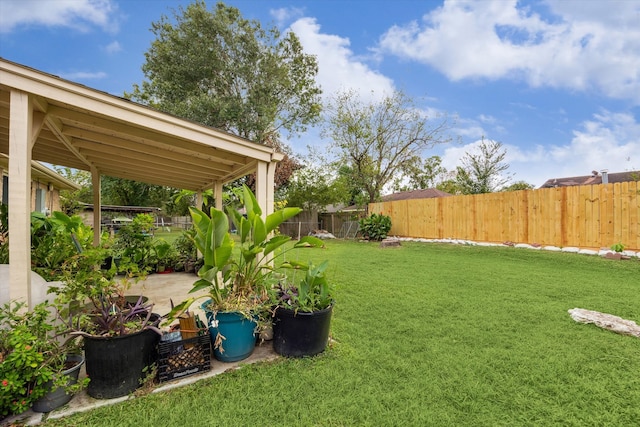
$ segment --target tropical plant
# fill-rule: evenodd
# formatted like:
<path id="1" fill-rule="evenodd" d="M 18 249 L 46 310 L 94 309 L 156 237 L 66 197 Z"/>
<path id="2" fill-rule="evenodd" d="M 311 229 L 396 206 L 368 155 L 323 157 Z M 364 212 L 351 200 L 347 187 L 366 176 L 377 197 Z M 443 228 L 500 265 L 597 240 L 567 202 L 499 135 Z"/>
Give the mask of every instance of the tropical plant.
<path id="1" fill-rule="evenodd" d="M 284 264 L 283 267 L 296 269 L 304 271 L 304 277 L 299 281 L 297 285 L 290 283 L 279 283 L 273 292 L 274 304 L 280 307 L 305 312 L 310 312 L 322 310 L 332 305 L 334 301 L 333 292 L 334 287 L 330 284 L 325 275 L 325 271 L 328 265 L 328 261 L 324 261 L 317 266 L 310 262 L 307 264 L 291 261 Z"/>
<path id="2" fill-rule="evenodd" d="M 253 316 L 268 299 L 268 289 L 277 283 L 278 276 L 275 271 L 282 265 L 274 266 L 275 260 L 285 254 L 284 245 L 292 239 L 288 236 L 273 233 L 281 223 L 298 214 L 302 209 L 286 207 L 274 212 L 263 219 L 262 211 L 254 195 L 247 186 L 243 186 L 243 203 L 245 215 L 234 209 L 228 209 L 228 216 L 223 211 L 212 208 L 209 215 L 196 208 L 190 208 L 195 230 L 194 240 L 197 248 L 203 254 L 204 263 L 198 272 L 199 279 L 194 283 L 191 293 L 197 292 L 207 289 L 211 303 L 208 307 L 213 311 L 235 311 L 243 313 L 247 317 Z M 311 247 L 320 247 L 324 245 L 321 240 L 311 236 L 305 236 L 290 248 Z M 197 298 L 188 298 L 173 309 L 170 317 L 173 318 L 189 308 Z M 239 239 L 240 248 L 234 249 L 235 243 L 229 233 L 229 216 L 235 225 Z"/>
<path id="3" fill-rule="evenodd" d="M 158 239 L 153 243 L 153 248 L 155 255 L 155 261 L 157 264 L 158 271 L 161 271 L 166 268 L 173 268 L 174 265 L 177 258 L 177 253 L 175 247 L 164 239 Z"/>
<path id="4" fill-rule="evenodd" d="M 359 226 L 362 234 L 365 239 L 376 241 L 380 241 L 386 238 L 391 228 L 391 218 L 382 214 L 377 214 L 373 213 L 368 217 L 360 219 Z"/>
<path id="5" fill-rule="evenodd" d="M 52 388 L 63 387 L 67 393 L 73 393 L 86 386 L 88 378 L 73 385 L 67 384 L 67 377 L 61 373 L 66 369 L 66 355 L 79 351 L 76 341 L 63 324 L 57 323 L 50 310 L 56 312 L 56 307 L 50 305 L 46 302 L 36 305 L 33 310 L 27 312 L 25 303 L 14 301 L 0 306 L 0 416 L 24 412 L 35 401 L 44 395 Z"/>

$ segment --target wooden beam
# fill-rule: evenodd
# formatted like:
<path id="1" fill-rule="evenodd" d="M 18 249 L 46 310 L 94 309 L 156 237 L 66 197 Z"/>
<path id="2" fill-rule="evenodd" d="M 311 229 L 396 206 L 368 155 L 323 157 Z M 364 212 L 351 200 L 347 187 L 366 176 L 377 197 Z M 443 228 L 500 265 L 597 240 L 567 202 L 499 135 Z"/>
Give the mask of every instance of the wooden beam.
<path id="1" fill-rule="evenodd" d="M 47 125 L 49 128 L 67 148 L 70 151 L 79 159 L 84 163 L 90 168 L 94 165 L 86 159 L 74 146 L 71 140 L 63 133 L 62 128 L 63 126 L 61 122 L 53 116 L 48 114 L 46 119 Z"/>

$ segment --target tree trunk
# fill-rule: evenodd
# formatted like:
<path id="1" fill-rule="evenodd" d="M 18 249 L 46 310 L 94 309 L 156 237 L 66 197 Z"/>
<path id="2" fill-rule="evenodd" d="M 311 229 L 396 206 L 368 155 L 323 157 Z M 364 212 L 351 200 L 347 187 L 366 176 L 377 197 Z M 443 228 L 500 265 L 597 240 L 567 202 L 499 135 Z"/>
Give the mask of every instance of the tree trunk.
<path id="1" fill-rule="evenodd" d="M 640 326 L 631 320 L 627 320 L 617 316 L 584 309 L 575 308 L 567 311 L 576 322 L 588 324 L 592 323 L 599 327 L 624 335 L 629 335 L 640 338 Z"/>

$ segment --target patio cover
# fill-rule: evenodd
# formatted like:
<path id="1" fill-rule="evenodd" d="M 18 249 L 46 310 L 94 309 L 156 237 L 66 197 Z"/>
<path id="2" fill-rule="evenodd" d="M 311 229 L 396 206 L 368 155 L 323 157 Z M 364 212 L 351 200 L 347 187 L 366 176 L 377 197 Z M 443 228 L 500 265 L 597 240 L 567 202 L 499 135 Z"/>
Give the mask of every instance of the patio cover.
<path id="1" fill-rule="evenodd" d="M 0 152 L 9 156 L 9 221 L 11 229 L 10 247 L 10 283 L 0 283 L 3 293 L 11 299 L 22 299 L 32 306 L 30 283 L 30 207 L 31 161 L 35 160 L 62 166 L 91 171 L 94 191 L 94 207 L 100 205 L 100 176 L 105 175 L 200 192 L 213 187 L 218 208 L 222 205 L 222 185 L 256 171 L 256 196 L 266 215 L 273 210 L 275 164 L 284 157 L 271 148 L 227 133 L 166 114 L 145 106 L 0 58 Z M 94 209 L 94 224 L 100 224 L 100 209 Z M 99 243 L 99 230 L 95 228 L 94 243 Z"/>

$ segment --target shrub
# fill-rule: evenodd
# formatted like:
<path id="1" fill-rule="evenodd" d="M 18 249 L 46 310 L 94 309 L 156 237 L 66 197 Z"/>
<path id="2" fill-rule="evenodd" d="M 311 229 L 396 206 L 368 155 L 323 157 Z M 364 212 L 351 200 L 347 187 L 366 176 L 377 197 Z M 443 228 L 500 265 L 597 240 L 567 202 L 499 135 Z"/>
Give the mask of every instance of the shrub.
<path id="1" fill-rule="evenodd" d="M 359 223 L 360 229 L 364 238 L 375 241 L 380 241 L 386 238 L 388 233 L 391 228 L 391 218 L 382 214 L 378 214 L 372 213 L 369 217 L 361 219 Z"/>

